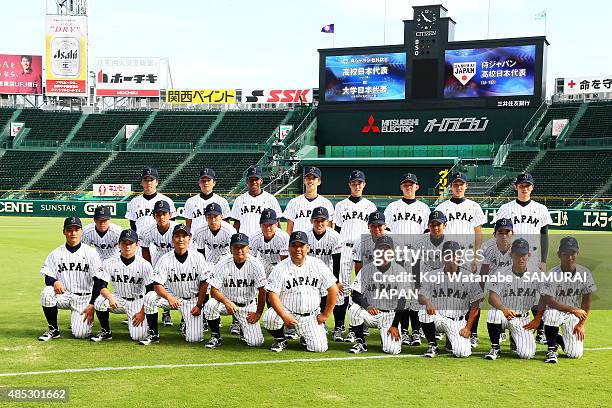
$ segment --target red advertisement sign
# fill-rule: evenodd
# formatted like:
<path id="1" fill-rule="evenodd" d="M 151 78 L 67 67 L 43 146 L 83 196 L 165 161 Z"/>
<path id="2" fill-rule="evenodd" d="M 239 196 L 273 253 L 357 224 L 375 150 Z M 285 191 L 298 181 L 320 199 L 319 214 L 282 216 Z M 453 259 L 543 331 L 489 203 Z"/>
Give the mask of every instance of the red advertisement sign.
<path id="1" fill-rule="evenodd" d="M 32 55 L 14 55 L 0 54 L 0 94 L 42 94 L 42 56 Z"/>

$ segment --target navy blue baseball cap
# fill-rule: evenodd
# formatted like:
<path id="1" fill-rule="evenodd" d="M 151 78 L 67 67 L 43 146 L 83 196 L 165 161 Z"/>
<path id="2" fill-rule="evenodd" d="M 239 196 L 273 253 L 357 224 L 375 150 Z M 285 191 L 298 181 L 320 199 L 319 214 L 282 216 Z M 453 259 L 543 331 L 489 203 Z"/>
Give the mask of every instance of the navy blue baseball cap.
<path id="1" fill-rule="evenodd" d="M 247 235 L 243 233 L 236 233 L 231 236 L 230 241 L 230 246 L 239 245 L 249 246 L 249 239 Z"/>
<path id="2" fill-rule="evenodd" d="M 289 241 L 289 245 L 293 244 L 295 242 L 303 243 L 304 244 L 309 244 L 308 239 L 306 233 L 301 231 L 295 231 L 291 233 Z"/>
<path id="3" fill-rule="evenodd" d="M 210 178 L 211 179 L 215 179 L 216 175 L 216 173 L 214 169 L 205 167 L 201 169 L 199 174 L 199 178 L 206 177 Z"/>
<path id="4" fill-rule="evenodd" d="M 252 166 L 247 169 L 247 172 L 246 177 L 248 181 L 248 179 L 253 178 L 263 179 L 263 176 L 260 168 L 256 166 Z"/>
<path id="5" fill-rule="evenodd" d="M 385 218 L 385 216 L 383 212 L 378 210 L 373 212 L 368 216 L 368 224 L 377 225 L 382 225 L 386 223 Z"/>
<path id="6" fill-rule="evenodd" d="M 501 218 L 496 221 L 494 229 L 496 231 L 500 229 L 504 229 L 512 231 L 513 229 L 513 223 L 511 219 L 507 218 Z"/>
<path id="7" fill-rule="evenodd" d="M 578 242 L 575 237 L 568 236 L 563 238 L 560 241 L 559 247 L 559 251 L 569 250 L 573 251 L 578 252 L 579 248 Z"/>
<path id="8" fill-rule="evenodd" d="M 522 254 L 524 255 L 529 253 L 530 251 L 530 246 L 528 242 L 524 239 L 523 238 L 519 238 L 514 241 L 513 242 L 511 248 L 511 253 L 515 253 Z"/>
<path id="9" fill-rule="evenodd" d="M 418 184 L 418 179 L 416 175 L 412 173 L 406 173 L 402 175 L 400 179 L 400 184 L 402 184 L 405 182 L 411 182 L 417 184 Z"/>
<path id="10" fill-rule="evenodd" d="M 461 172 L 455 172 L 457 173 L 453 173 L 450 179 L 451 184 L 452 183 L 455 181 L 460 180 L 464 182 L 465 183 L 467 183 L 468 179 L 466 174 Z"/>
<path id="11" fill-rule="evenodd" d="M 259 223 L 262 224 L 276 224 L 277 222 L 277 217 L 276 213 L 273 209 L 267 208 L 263 210 L 261 214 Z"/>
<path id="12" fill-rule="evenodd" d="M 375 240 L 375 248 L 381 248 L 385 247 L 392 248 L 394 247 L 394 243 L 392 238 L 390 236 L 386 235 L 382 235 Z"/>
<path id="13" fill-rule="evenodd" d="M 364 181 L 365 183 L 365 174 L 363 171 L 359 170 L 353 170 L 350 174 L 349 178 L 349 182 L 356 180 Z"/>
<path id="14" fill-rule="evenodd" d="M 67 217 L 64 221 L 63 228 L 66 229 L 72 226 L 77 226 L 82 228 L 82 223 L 79 217 L 73 216 L 69 217 Z"/>
<path id="15" fill-rule="evenodd" d="M 205 208 L 204 213 L 205 216 L 212 215 L 221 215 L 222 211 L 221 206 L 217 203 L 213 202 L 208 204 Z"/>
<path id="16" fill-rule="evenodd" d="M 138 236 L 136 232 L 130 229 L 125 229 L 120 233 L 119 242 L 124 241 L 128 241 L 134 243 L 138 242 Z"/>
<path id="17" fill-rule="evenodd" d="M 313 211 L 312 216 L 311 214 L 311 219 L 323 218 L 327 221 L 329 219 L 329 215 L 328 210 L 324 207 L 316 207 Z"/>
<path id="18" fill-rule="evenodd" d="M 160 200 L 155 203 L 153 211 L 154 214 L 158 212 L 164 212 L 169 213 L 171 212 L 169 203 L 164 200 Z"/>
<path id="19" fill-rule="evenodd" d="M 182 232 L 190 236 L 192 235 L 191 232 L 190 228 L 186 225 L 184 224 L 176 224 L 173 230 L 173 236 L 180 232 Z"/>
<path id="20" fill-rule="evenodd" d="M 527 173 L 518 174 L 515 180 L 515 185 L 517 185 L 523 183 L 528 183 L 532 185 L 534 184 L 533 176 L 531 174 Z"/>
<path id="21" fill-rule="evenodd" d="M 307 166 L 305 167 L 304 168 L 304 177 L 306 177 L 308 175 L 312 175 L 318 178 L 321 178 L 321 171 L 319 168 L 312 166 Z"/>
<path id="22" fill-rule="evenodd" d="M 147 167 L 143 169 L 141 179 L 143 179 L 147 177 L 157 179 L 158 181 L 159 177 L 159 174 L 157 168 Z"/>
<path id="23" fill-rule="evenodd" d="M 430 222 L 435 221 L 442 223 L 440 224 L 444 224 L 448 221 L 445 215 L 442 211 L 436 210 L 432 211 L 429 215 L 428 223 L 432 223 Z"/>
<path id="24" fill-rule="evenodd" d="M 94 220 L 110 220 L 111 218 L 111 208 L 108 206 L 99 206 L 95 208 L 94 213 Z"/>

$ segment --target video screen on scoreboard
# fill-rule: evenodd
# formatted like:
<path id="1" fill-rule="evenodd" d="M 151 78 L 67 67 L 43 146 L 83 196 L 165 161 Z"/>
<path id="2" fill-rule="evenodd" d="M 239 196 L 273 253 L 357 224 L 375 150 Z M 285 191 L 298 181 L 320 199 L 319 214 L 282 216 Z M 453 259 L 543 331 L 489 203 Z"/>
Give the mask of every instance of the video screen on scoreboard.
<path id="1" fill-rule="evenodd" d="M 406 60 L 406 52 L 386 53 L 358 55 L 325 56 L 325 93 L 324 98 L 325 102 L 349 102 L 370 101 L 405 100 Z"/>
<path id="2" fill-rule="evenodd" d="M 522 46 L 510 46 L 490 48 L 458 49 L 445 51 L 445 71 L 444 98 L 498 97 L 519 96 L 534 96 L 536 48 L 535 44 Z"/>

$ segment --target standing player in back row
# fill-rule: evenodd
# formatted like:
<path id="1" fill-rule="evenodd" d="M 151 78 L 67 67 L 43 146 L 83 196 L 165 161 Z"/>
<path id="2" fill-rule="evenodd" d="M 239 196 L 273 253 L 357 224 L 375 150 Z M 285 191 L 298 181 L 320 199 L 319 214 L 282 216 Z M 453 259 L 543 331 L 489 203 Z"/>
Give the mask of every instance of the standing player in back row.
<path id="1" fill-rule="evenodd" d="M 260 229 L 259 222 L 262 211 L 267 208 L 273 209 L 276 213 L 278 217 L 281 217 L 282 211 L 276 198 L 268 192 L 262 190 L 263 178 L 261 170 L 256 166 L 251 166 L 247 171 L 247 183 L 248 191 L 237 197 L 233 204 L 230 217 L 235 220 L 234 225 L 237 231 L 250 236 Z"/>
<path id="2" fill-rule="evenodd" d="M 213 192 L 216 182 L 216 173 L 214 169 L 210 168 L 204 168 L 200 170 L 198 184 L 200 188 L 200 193 L 187 199 L 184 208 L 184 215 L 186 220 L 186 224 L 193 232 L 194 236 L 198 229 L 206 225 L 205 212 L 206 207 L 211 203 L 216 203 L 221 207 L 222 213 L 222 219 L 227 219 L 230 215 L 230 208 L 227 200 Z"/>
<path id="3" fill-rule="evenodd" d="M 344 315 L 334 316 L 343 320 L 334 324 L 343 326 L 345 317 L 346 309 L 348 305 L 348 290 L 352 280 L 353 254 L 353 248 L 355 240 L 361 239 L 361 234 L 369 234 L 368 225 L 368 219 L 369 215 L 377 210 L 376 205 L 362 196 L 366 183 L 365 173 L 360 170 L 353 170 L 350 174 L 348 184 L 350 191 L 350 196 L 337 203 L 335 207 L 334 223 L 336 230 L 340 235 L 342 249 L 340 259 L 339 284 L 341 296 L 341 300 L 336 303 L 337 306 L 341 306 L 344 311 Z"/>
<path id="4" fill-rule="evenodd" d="M 318 167 L 306 166 L 304 169 L 304 175 L 303 180 L 305 188 L 304 194 L 294 198 L 289 201 L 285 210 L 284 215 L 287 220 L 287 233 L 290 234 L 294 231 L 301 231 L 306 232 L 311 229 L 311 216 L 315 208 L 320 207 L 324 207 L 333 219 L 334 208 L 331 202 L 326 198 L 318 194 L 318 187 L 321 183 L 321 171 Z"/>
<path id="5" fill-rule="evenodd" d="M 141 184 L 143 188 L 143 193 L 133 198 L 128 204 L 125 216 L 130 222 L 130 228 L 140 234 L 146 226 L 156 224 L 153 215 L 153 209 L 156 202 L 160 200 L 168 201 L 170 208 L 170 218 L 173 219 L 177 216 L 176 211 L 173 201 L 165 195 L 157 192 L 157 187 L 159 183 L 159 175 L 157 169 L 148 167 L 142 170 Z"/>
<path id="6" fill-rule="evenodd" d="M 97 251 L 102 261 L 103 261 L 119 253 L 118 247 L 119 241 L 119 236 L 122 230 L 119 226 L 110 222 L 111 218 L 111 208 L 107 206 L 97 206 L 94 211 L 94 222 L 84 227 L 81 242 L 94 247 Z"/>
<path id="7" fill-rule="evenodd" d="M 548 227 L 552 222 L 548 209 L 542 204 L 531 200 L 531 194 L 534 188 L 534 181 L 532 175 L 528 173 L 518 174 L 515 180 L 515 189 L 517 192 L 517 199 L 502 205 L 497 212 L 495 217 L 495 221 L 504 218 L 512 220 L 513 228 L 513 233 L 515 238 L 523 238 L 529 242 L 532 255 L 531 259 L 533 266 L 533 270 L 538 269 L 543 272 L 546 271 L 546 261 L 548 253 Z M 546 345 L 546 340 L 543 323 L 538 328 L 536 336 L 536 342 Z M 535 317 L 537 311 L 536 304 L 531 310 Z"/>
<path id="8" fill-rule="evenodd" d="M 475 254 L 478 254 L 482 244 L 482 226 L 486 221 L 486 217 L 482 209 L 479 204 L 464 197 L 468 186 L 467 176 L 464 173 L 458 172 L 452 175 L 450 180 L 452 197 L 437 206 L 436 210 L 440 211 L 445 214 L 447 221 L 445 231 L 450 240 L 457 241 L 463 249 L 472 249 Z M 479 312 L 477 318 L 472 327 L 471 344 L 475 348 L 478 344 L 478 338 L 477 331 L 479 319 Z M 475 256 L 471 266 L 471 270 L 474 274 L 478 269 L 477 261 L 477 257 Z"/>

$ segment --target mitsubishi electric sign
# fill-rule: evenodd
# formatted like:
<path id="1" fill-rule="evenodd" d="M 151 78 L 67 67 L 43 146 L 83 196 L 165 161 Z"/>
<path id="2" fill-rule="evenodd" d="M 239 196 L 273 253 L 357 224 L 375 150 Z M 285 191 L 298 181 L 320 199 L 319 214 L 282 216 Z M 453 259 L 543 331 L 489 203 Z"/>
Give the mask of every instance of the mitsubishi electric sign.
<path id="1" fill-rule="evenodd" d="M 378 123 L 374 117 L 374 115 L 370 115 L 366 124 L 361 129 L 361 133 L 389 133 L 393 134 L 404 133 L 413 133 L 419 130 L 420 122 L 423 133 L 471 132 L 484 132 L 489 124 L 489 120 L 486 116 L 478 117 L 453 117 L 431 118 L 421 122 L 420 118 L 399 118 L 383 119 Z"/>

